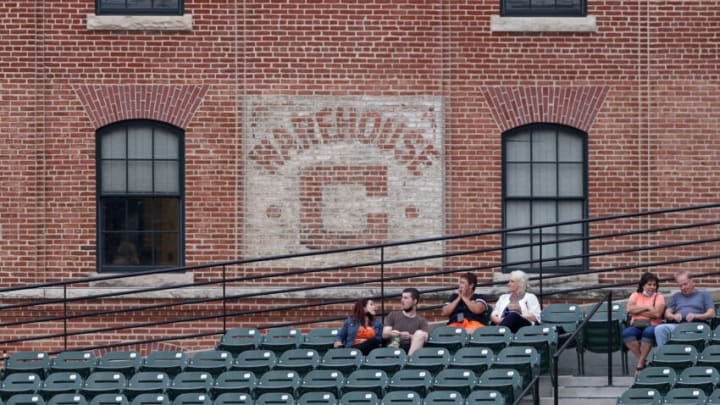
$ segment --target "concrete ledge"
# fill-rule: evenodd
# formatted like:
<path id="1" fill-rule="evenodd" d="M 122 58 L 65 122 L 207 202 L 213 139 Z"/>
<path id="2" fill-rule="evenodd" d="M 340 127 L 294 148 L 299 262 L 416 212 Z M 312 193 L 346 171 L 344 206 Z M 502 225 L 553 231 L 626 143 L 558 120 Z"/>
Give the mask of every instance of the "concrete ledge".
<path id="1" fill-rule="evenodd" d="M 503 17 L 495 15 L 491 17 L 490 27 L 492 32 L 545 32 L 592 33 L 597 32 L 597 24 L 595 16 L 578 17 Z"/>
<path id="2" fill-rule="evenodd" d="M 192 15 L 188 14 L 181 16 L 142 16 L 120 15 L 102 15 L 88 14 L 87 19 L 86 26 L 88 30 L 93 30 L 148 31 L 192 31 L 193 23 Z"/>

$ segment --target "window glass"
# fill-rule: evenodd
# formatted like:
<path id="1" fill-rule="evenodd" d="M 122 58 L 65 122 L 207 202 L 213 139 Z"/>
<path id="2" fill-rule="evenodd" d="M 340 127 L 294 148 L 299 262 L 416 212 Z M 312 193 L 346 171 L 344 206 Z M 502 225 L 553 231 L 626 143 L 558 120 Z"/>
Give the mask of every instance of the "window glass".
<path id="1" fill-rule="evenodd" d="M 586 0 L 500 0 L 501 15 L 506 16 L 586 16 Z"/>
<path id="2" fill-rule="evenodd" d="M 137 14 L 160 15 L 183 15 L 183 4 L 182 0 L 96 0 L 96 14 L 109 14 L 126 15 Z"/>
<path id="3" fill-rule="evenodd" d="M 135 193 L 145 192 L 149 193 L 153 192 L 152 161 L 128 161 L 128 192 Z"/>
<path id="4" fill-rule="evenodd" d="M 553 225 L 558 222 L 576 221 L 587 217 L 585 138 L 581 132 L 563 126 L 538 124 L 510 131 L 503 136 L 503 227 L 514 229 L 528 227 L 504 234 L 506 270 L 521 269 L 528 271 L 537 271 L 542 264 L 543 271 L 578 271 L 587 267 L 586 260 L 582 257 L 587 248 L 587 243 L 581 239 L 587 235 L 587 225 L 581 222 L 561 226 Z M 531 225 L 554 224 L 540 228 L 529 228 Z"/>
<path id="5" fill-rule="evenodd" d="M 119 123 L 111 127 L 98 131 L 98 143 L 100 150 L 98 154 L 99 185 L 98 208 L 100 221 L 98 225 L 99 271 L 128 271 L 149 269 L 160 266 L 180 266 L 182 262 L 182 147 L 182 132 L 159 123 L 133 121 L 126 123 Z"/>

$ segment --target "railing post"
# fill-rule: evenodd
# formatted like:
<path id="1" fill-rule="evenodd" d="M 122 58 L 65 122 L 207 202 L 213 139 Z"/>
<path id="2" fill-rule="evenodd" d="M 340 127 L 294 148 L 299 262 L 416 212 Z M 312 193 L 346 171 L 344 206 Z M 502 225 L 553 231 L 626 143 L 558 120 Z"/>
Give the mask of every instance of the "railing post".
<path id="1" fill-rule="evenodd" d="M 608 386 L 612 386 L 613 381 L 612 376 L 612 353 L 613 355 L 612 348 L 614 341 L 613 329 L 613 325 L 612 296 L 612 290 L 609 291 L 608 298 L 608 345 L 607 349 L 608 353 Z"/>
<path id="2" fill-rule="evenodd" d="M 222 265 L 222 294 L 223 318 L 222 316 L 223 322 L 223 333 L 227 333 L 227 312 L 226 289 L 226 265 Z"/>
<path id="3" fill-rule="evenodd" d="M 63 336 L 64 346 L 64 350 L 67 351 L 68 349 L 68 319 L 67 296 L 67 284 L 63 284 L 63 311 L 64 315 L 63 317 L 64 331 Z"/>
<path id="4" fill-rule="evenodd" d="M 542 237 L 543 233 L 543 229 L 541 226 L 539 229 L 539 300 L 540 308 L 543 308 L 543 268 L 543 239 Z"/>
<path id="5" fill-rule="evenodd" d="M 559 401 L 559 383 L 558 379 L 559 369 L 559 358 L 556 351 L 553 355 L 553 371 L 552 371 L 554 378 L 551 377 L 553 388 L 554 405 L 558 405 Z"/>
<path id="6" fill-rule="evenodd" d="M 380 246 L 380 272 L 381 294 L 381 298 L 382 296 L 381 305 L 381 311 L 383 315 L 383 321 L 384 323 L 385 311 L 385 301 L 384 278 L 384 246 Z"/>

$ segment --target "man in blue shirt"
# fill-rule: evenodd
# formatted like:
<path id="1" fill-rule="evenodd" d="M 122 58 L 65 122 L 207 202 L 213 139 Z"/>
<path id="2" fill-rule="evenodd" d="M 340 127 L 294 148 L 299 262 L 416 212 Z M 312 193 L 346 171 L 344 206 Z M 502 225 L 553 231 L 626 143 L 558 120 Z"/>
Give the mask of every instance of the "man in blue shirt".
<path id="1" fill-rule="evenodd" d="M 711 296 L 707 291 L 695 289 L 695 284 L 690 274 L 686 271 L 682 271 L 674 277 L 681 291 L 674 294 L 671 298 L 667 306 L 665 313 L 665 318 L 669 323 L 661 324 L 655 327 L 655 337 L 657 346 L 660 347 L 669 341 L 672 332 L 679 322 L 710 322 L 715 316 L 715 306 Z"/>

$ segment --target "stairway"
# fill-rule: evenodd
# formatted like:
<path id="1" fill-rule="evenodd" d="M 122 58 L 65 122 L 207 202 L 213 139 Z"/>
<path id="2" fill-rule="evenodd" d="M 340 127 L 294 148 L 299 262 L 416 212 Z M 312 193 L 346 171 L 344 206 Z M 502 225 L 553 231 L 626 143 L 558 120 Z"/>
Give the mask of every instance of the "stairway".
<path id="1" fill-rule="evenodd" d="M 585 352 L 585 376 L 578 376 L 575 349 L 570 349 L 561 356 L 559 366 L 559 405 L 575 405 L 579 404 L 592 405 L 615 405 L 619 396 L 633 384 L 634 376 L 624 376 L 619 353 L 613 353 L 613 373 L 612 386 L 608 386 L 607 354 Z M 549 376 L 543 375 L 540 380 L 540 405 L 554 405 L 553 387 Z M 533 405 L 532 396 L 529 395 L 523 399 L 522 404 Z M 629 364 L 633 366 L 637 360 L 630 354 L 628 360 Z"/>
<path id="2" fill-rule="evenodd" d="M 613 386 L 608 386 L 607 376 L 586 376 L 582 377 L 568 376 L 559 376 L 559 405 L 573 405 L 585 403 L 587 401 L 591 401 L 592 405 L 615 405 L 618 397 L 633 383 L 633 377 L 625 376 L 617 376 L 613 377 Z M 540 380 L 540 405 L 554 405 L 553 388 L 549 376 L 542 376 Z M 529 405 L 533 404 L 532 397 L 528 396 L 522 400 L 522 405 Z"/>

